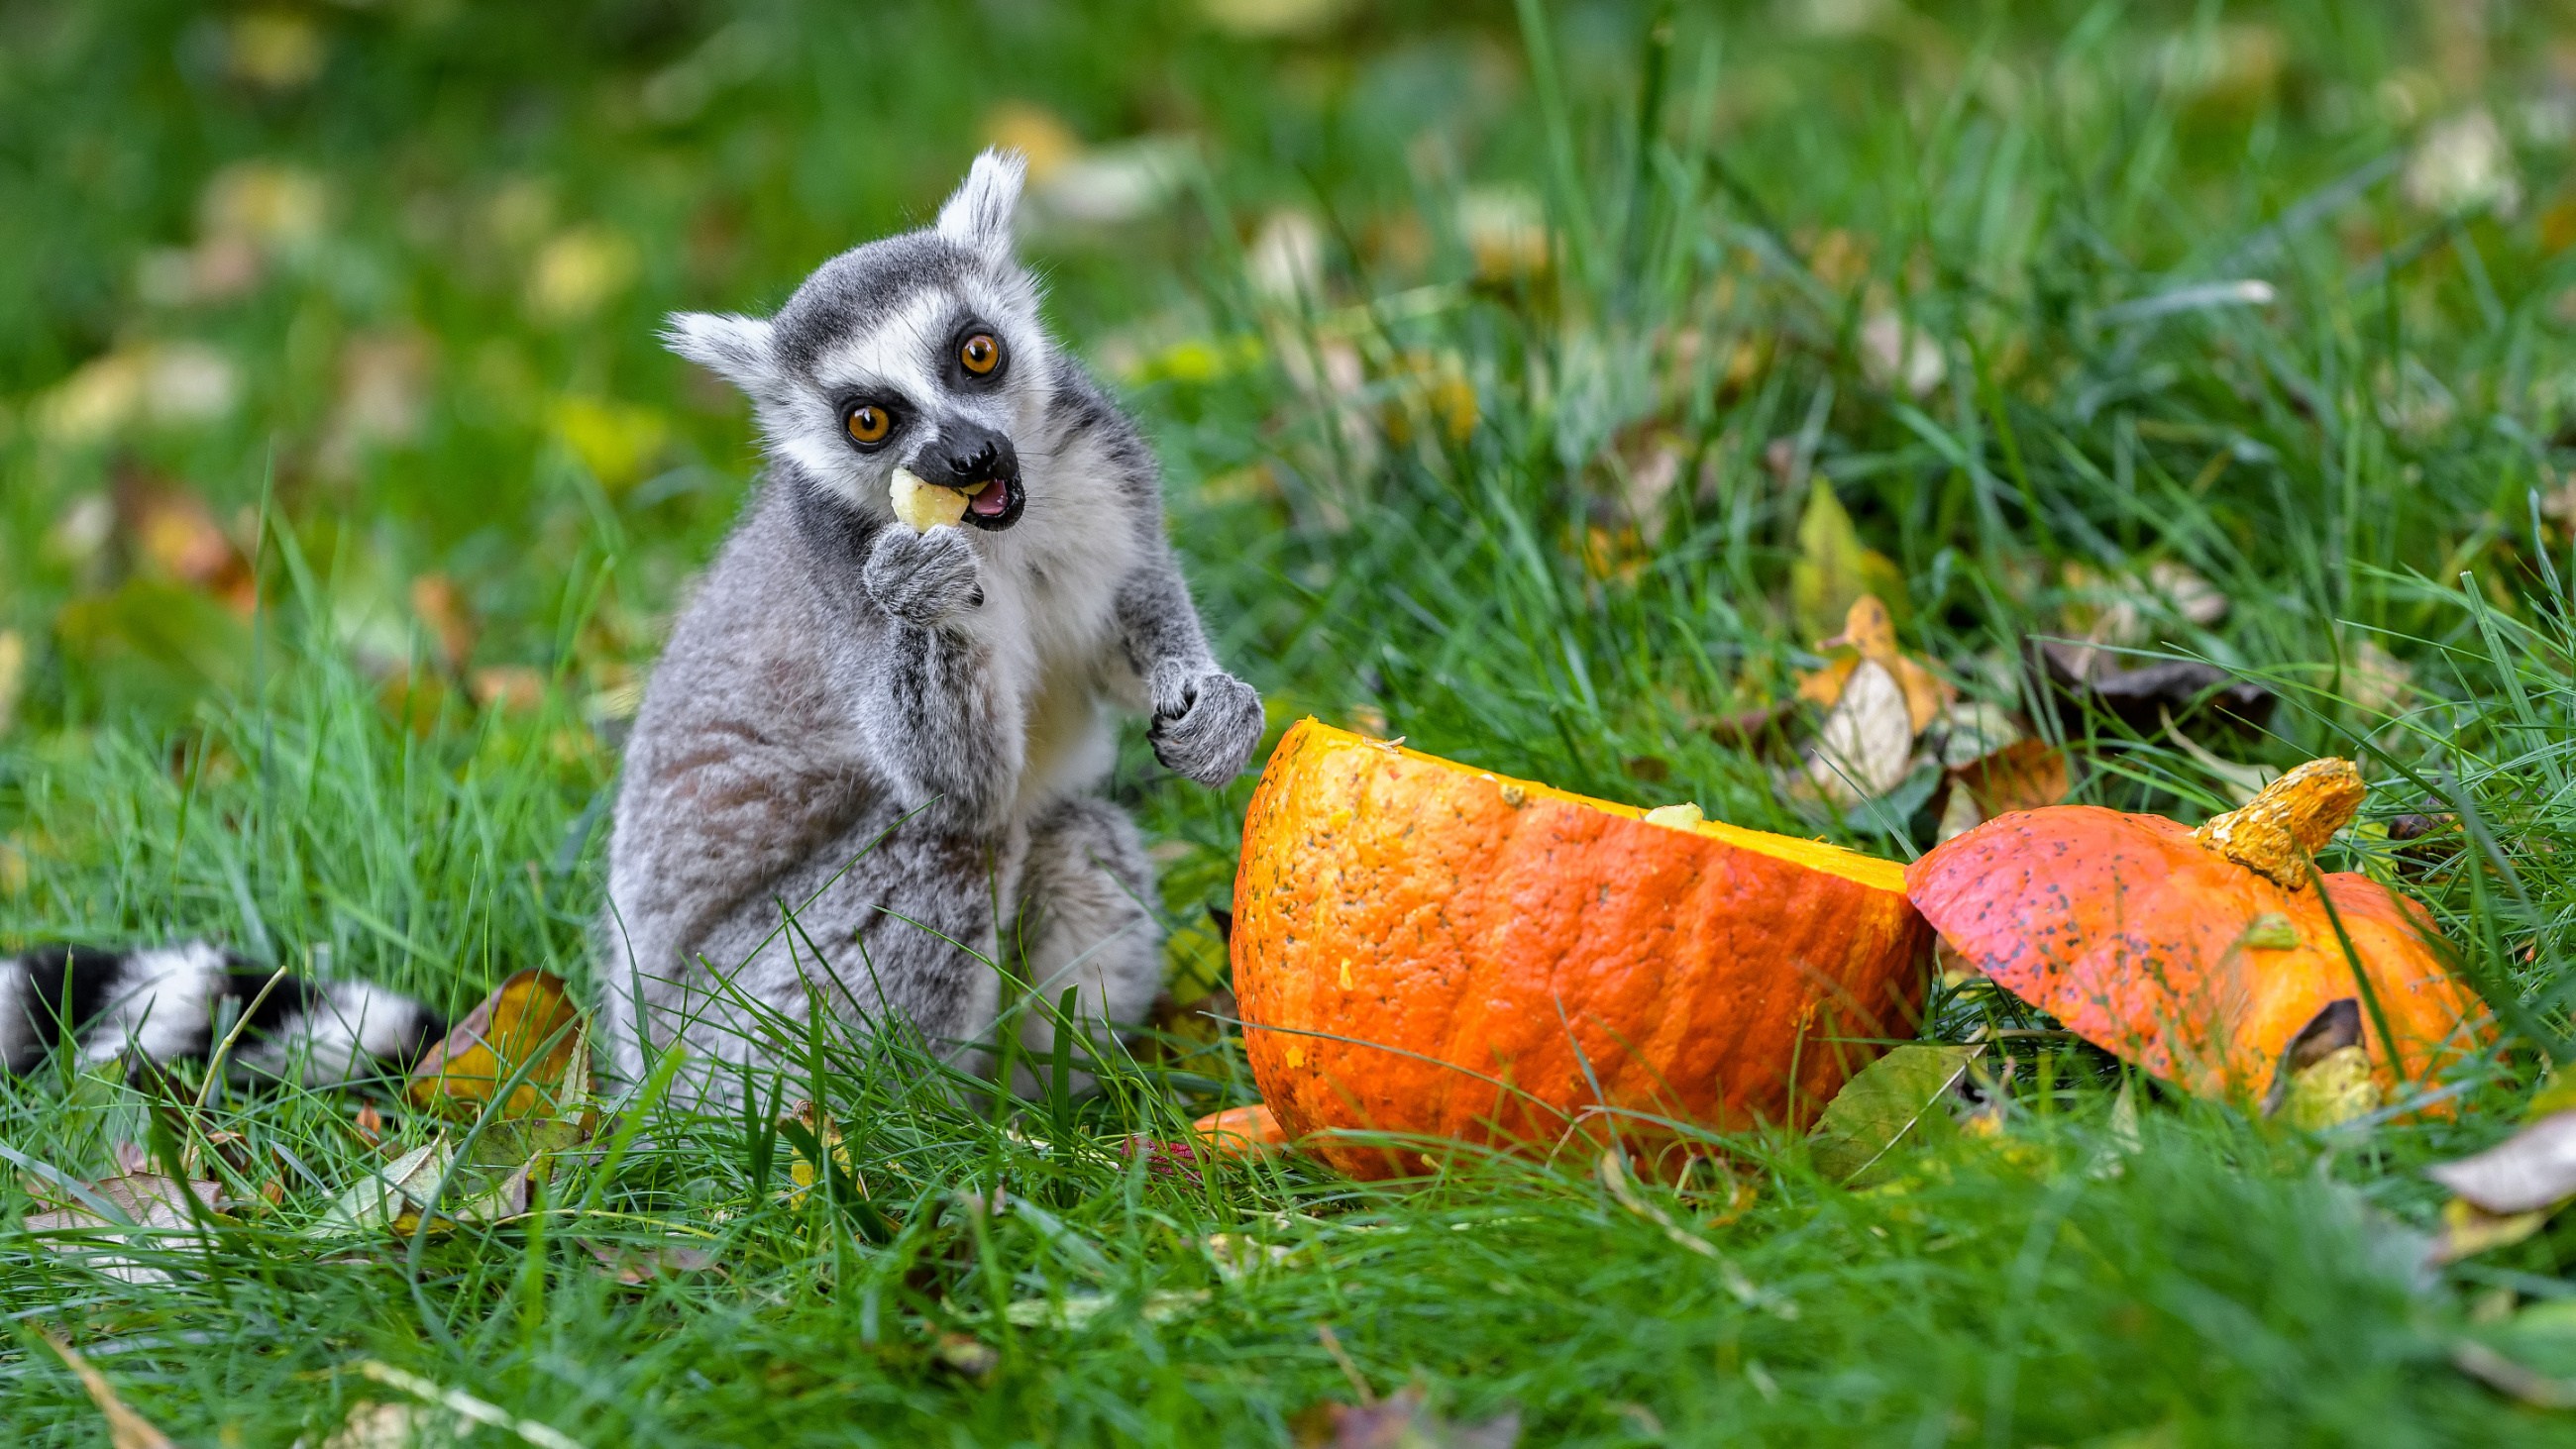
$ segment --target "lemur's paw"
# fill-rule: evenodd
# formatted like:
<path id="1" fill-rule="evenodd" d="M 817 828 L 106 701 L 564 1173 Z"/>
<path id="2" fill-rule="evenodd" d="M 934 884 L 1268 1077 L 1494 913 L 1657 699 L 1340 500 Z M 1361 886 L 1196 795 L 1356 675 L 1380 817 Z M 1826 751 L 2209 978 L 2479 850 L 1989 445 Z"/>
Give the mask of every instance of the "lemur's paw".
<path id="1" fill-rule="evenodd" d="M 918 533 L 902 527 L 881 529 L 870 550 L 862 571 L 862 584 L 870 598 L 894 617 L 925 627 L 940 624 L 983 605 L 984 597 L 978 562 L 964 532 L 950 525 Z"/>
<path id="2" fill-rule="evenodd" d="M 1220 787 L 1239 775 L 1263 736 L 1266 724 L 1260 697 L 1250 685 L 1218 670 L 1193 674 L 1177 664 L 1157 667 L 1149 684 L 1153 714 L 1148 736 L 1159 762 L 1173 771 L 1206 786 Z"/>

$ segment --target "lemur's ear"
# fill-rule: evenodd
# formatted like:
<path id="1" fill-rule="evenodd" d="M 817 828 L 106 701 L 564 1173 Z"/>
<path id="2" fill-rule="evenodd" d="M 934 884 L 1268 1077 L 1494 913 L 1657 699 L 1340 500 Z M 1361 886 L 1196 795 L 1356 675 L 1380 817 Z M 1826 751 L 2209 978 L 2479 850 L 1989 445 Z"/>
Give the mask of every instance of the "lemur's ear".
<path id="1" fill-rule="evenodd" d="M 755 399 L 767 395 L 776 376 L 772 343 L 772 325 L 769 321 L 732 314 L 678 313 L 669 316 L 661 335 L 670 350 L 715 372 Z"/>
<path id="2" fill-rule="evenodd" d="M 989 149 L 978 155 L 965 181 L 941 208 L 937 223 L 939 233 L 953 243 L 1000 260 L 1010 255 L 1012 215 L 1022 189 L 1026 167 L 1025 155 L 1015 150 Z"/>

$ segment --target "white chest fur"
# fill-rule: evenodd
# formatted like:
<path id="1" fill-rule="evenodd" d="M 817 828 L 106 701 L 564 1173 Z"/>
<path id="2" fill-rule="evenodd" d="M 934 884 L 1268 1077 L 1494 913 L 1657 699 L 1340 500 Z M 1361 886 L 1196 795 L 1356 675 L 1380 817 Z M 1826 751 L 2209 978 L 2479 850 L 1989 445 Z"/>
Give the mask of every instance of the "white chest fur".
<path id="1" fill-rule="evenodd" d="M 1115 764 L 1115 739 L 1108 698 L 1109 674 L 1121 659 L 1115 606 L 1118 584 L 1134 563 L 1134 535 L 1114 509 L 1102 510 L 1120 526 L 1064 529 L 1041 541 L 1026 521 L 987 556 L 985 618 L 1000 697 L 1016 706 L 1021 736 L 1021 768 L 1012 815 L 1024 820 L 1057 799 L 1094 788 Z M 1042 520 L 1053 531 L 1070 521 L 1059 515 Z"/>

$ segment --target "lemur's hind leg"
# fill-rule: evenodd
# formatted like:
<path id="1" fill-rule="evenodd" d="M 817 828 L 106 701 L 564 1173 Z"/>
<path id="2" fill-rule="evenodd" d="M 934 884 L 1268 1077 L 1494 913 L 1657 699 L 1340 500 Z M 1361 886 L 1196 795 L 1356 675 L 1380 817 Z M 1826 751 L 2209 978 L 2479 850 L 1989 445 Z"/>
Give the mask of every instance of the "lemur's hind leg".
<path id="1" fill-rule="evenodd" d="M 1162 931 L 1153 913 L 1154 881 L 1136 827 L 1123 811 L 1096 796 L 1058 802 L 1033 822 L 1019 897 L 1024 915 L 1023 962 L 1030 988 L 1017 1033 L 1026 1055 L 1012 1085 L 1022 1096 L 1034 1094 L 1054 1052 L 1063 992 L 1077 989 L 1075 1016 L 1085 1035 L 1095 1038 L 1131 1028 L 1144 1018 L 1163 982 Z M 1079 1092 L 1091 1086 L 1089 1073 L 1077 1073 L 1071 1086 Z"/>
<path id="2" fill-rule="evenodd" d="M 1021 864 L 1017 845 L 948 830 L 888 803 L 868 810 L 841 835 L 710 930 L 687 961 L 658 979 L 643 979 L 652 1041 L 686 1046 L 694 1064 L 674 1083 L 673 1099 L 714 1112 L 738 1108 L 743 1064 L 796 1077 L 805 1071 L 807 1023 L 818 1004 L 827 1017 L 828 1068 L 846 1068 L 856 1041 L 887 1030 L 905 1033 L 970 1074 L 984 1074 L 1000 995 L 1000 915 L 1016 897 Z M 623 1070 L 640 1081 L 641 1055 Z"/>

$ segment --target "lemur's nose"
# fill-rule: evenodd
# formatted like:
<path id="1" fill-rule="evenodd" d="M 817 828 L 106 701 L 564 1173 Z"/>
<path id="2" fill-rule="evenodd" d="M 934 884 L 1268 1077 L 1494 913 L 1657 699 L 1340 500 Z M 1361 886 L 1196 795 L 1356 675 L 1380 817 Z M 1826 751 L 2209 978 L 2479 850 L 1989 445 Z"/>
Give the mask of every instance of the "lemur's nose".
<path id="1" fill-rule="evenodd" d="M 924 452 L 923 463 L 930 465 L 919 469 L 928 481 L 955 486 L 1012 478 L 1017 474 L 1016 452 L 1009 438 L 990 428 L 960 419 L 944 422 L 935 441 Z"/>

